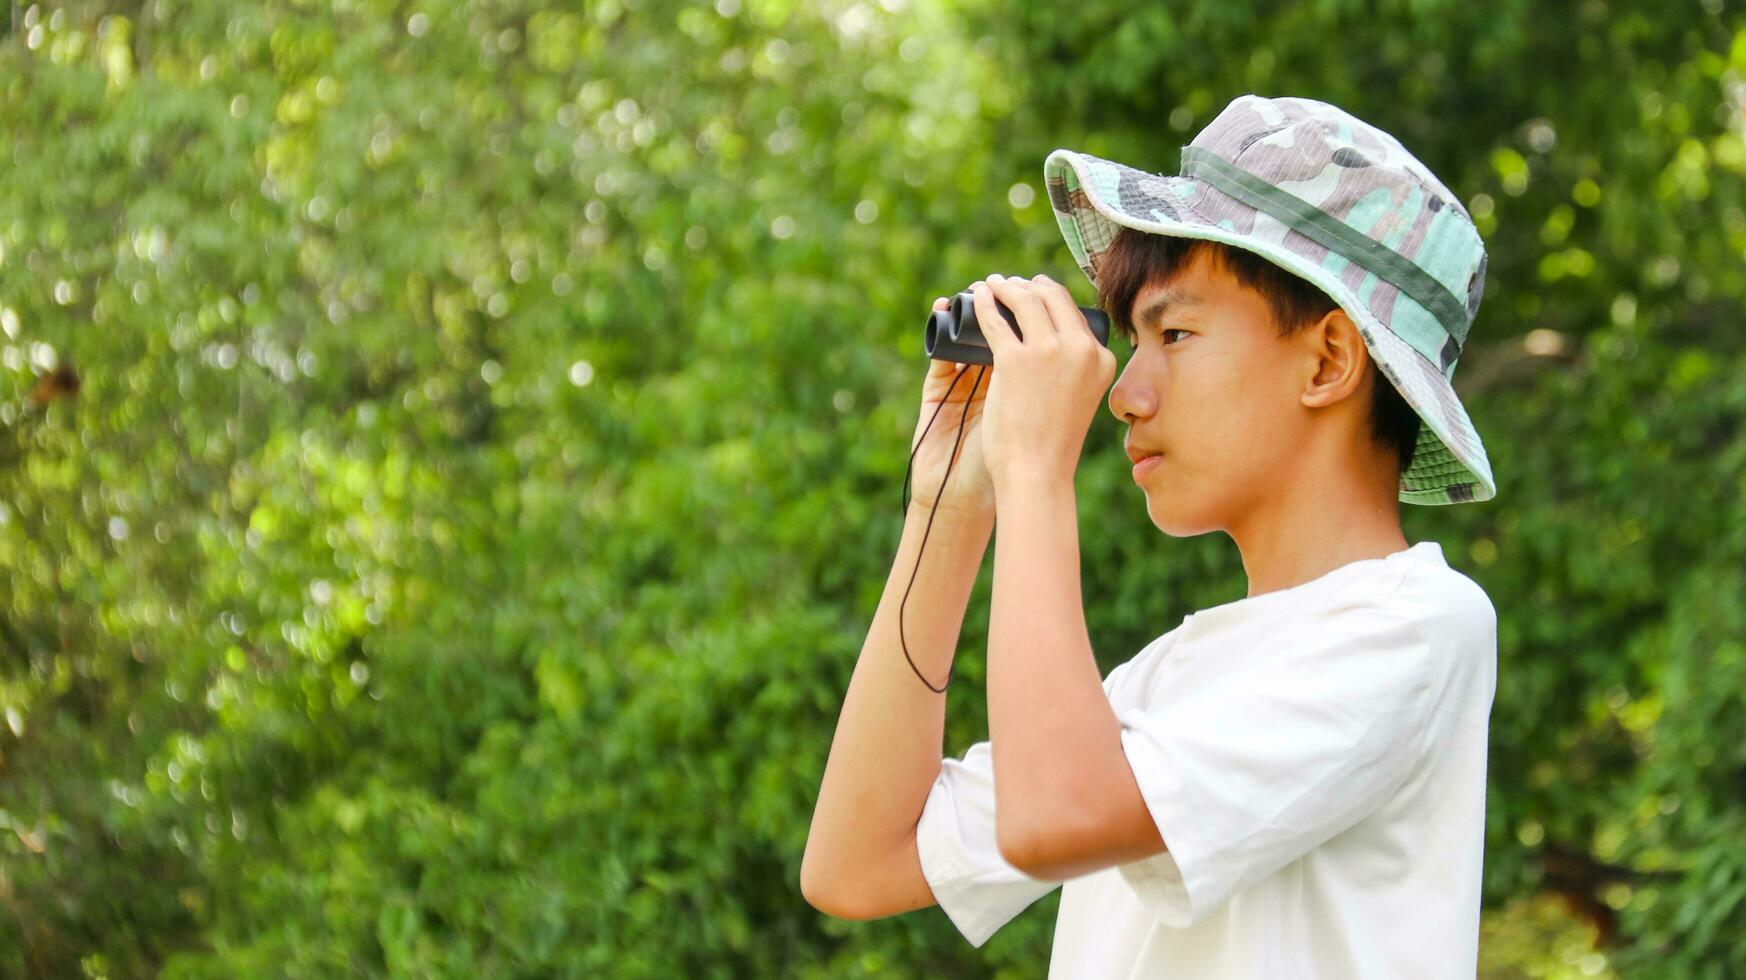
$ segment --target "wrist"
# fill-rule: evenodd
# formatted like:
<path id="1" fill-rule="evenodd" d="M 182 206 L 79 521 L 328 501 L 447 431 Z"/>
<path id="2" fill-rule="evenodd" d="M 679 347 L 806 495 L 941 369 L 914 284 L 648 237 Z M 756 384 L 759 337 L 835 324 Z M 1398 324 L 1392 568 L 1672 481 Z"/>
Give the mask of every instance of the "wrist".
<path id="1" fill-rule="evenodd" d="M 941 502 L 937 508 L 932 504 L 912 500 L 908 506 L 907 516 L 926 523 L 931 517 L 935 531 L 940 530 L 943 525 L 972 531 L 986 527 L 991 528 L 995 520 L 995 509 L 992 503 L 985 505 Z"/>
<path id="2" fill-rule="evenodd" d="M 1074 489 L 1074 474 L 1070 471 L 1064 472 L 1037 464 L 1016 464 L 991 473 L 991 481 L 995 489 L 995 498 L 998 506 L 1004 489 L 1029 495 L 1039 492 L 1065 491 L 1071 493 Z"/>

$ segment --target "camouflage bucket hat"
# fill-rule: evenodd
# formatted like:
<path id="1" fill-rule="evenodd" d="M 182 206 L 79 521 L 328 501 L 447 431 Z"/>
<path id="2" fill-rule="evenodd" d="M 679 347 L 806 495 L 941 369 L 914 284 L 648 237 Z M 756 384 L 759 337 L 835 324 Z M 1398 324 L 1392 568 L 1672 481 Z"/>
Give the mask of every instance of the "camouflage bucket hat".
<path id="1" fill-rule="evenodd" d="M 1394 138 L 1332 105 L 1307 98 L 1265 98 L 1251 94 L 1237 97 L 1182 150 L 1181 175 L 1159 175 L 1071 150 L 1055 149 L 1044 162 L 1045 182 L 1051 206 L 1076 262 L 1095 287 L 1101 259 L 1121 226 L 1149 233 L 1212 240 L 1255 252 L 1324 290 L 1358 325 L 1372 360 L 1422 419 L 1413 459 L 1399 481 L 1399 500 L 1417 505 L 1488 501 L 1497 491 L 1486 452 L 1450 381 L 1482 295 L 1487 257 L 1483 242 L 1460 200 Z"/>

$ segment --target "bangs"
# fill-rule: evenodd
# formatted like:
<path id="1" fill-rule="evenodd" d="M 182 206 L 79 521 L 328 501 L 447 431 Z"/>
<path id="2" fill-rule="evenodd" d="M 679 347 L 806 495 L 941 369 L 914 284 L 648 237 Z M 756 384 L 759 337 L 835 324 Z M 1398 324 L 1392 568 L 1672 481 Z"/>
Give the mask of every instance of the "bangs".
<path id="1" fill-rule="evenodd" d="M 1149 284 L 1168 285 L 1181 275 L 1199 253 L 1209 252 L 1215 265 L 1231 274 L 1238 282 L 1261 296 L 1273 315 L 1278 334 L 1283 337 L 1339 307 L 1324 291 L 1255 253 L 1204 239 L 1153 234 L 1121 227 L 1097 267 L 1099 290 L 1098 304 L 1131 347 L 1137 342 L 1136 328 L 1130 319 L 1135 298 Z"/>

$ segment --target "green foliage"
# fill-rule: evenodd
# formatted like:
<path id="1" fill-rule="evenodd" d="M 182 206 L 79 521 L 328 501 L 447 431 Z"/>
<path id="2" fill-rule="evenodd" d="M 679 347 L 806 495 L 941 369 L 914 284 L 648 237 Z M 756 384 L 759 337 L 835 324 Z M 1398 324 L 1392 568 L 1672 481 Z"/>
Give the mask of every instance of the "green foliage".
<path id="1" fill-rule="evenodd" d="M 895 547 L 928 302 L 989 271 L 1046 271 L 1092 303 L 1040 194 L 1041 159 L 1059 145 L 1170 172 L 1179 148 L 1235 94 L 1301 94 L 1333 101 L 1397 134 L 1466 200 L 1491 248 L 1487 296 L 1456 382 L 1490 450 L 1501 493 L 1486 505 L 1404 509 L 1409 540 L 1434 539 L 1490 592 L 1501 616 L 1486 859 L 1487 941 L 1529 957 L 1545 925 L 1508 912 L 1549 893 L 1584 911 L 1621 976 L 1725 977 L 1746 973 L 1746 780 L 1746 431 L 1746 342 L 1738 328 L 1746 284 L 1746 21 L 1714 2 L 1676 14 L 1651 3 L 1182 5 L 610 0 L 592 3 L 88 2 L 18 5 L 0 37 L 0 575 L 0 973 L 49 976 L 1032 976 L 1048 951 L 1054 896 L 973 951 L 936 911 L 865 924 L 827 920 L 799 897 L 798 861 L 838 706 Z M 1225 539 L 1162 540 L 1132 494 L 1116 419 L 1095 422 L 1079 477 L 1089 626 L 1106 672 L 1194 608 L 1241 594 L 1240 564 Z M 947 751 L 983 738 L 987 570 L 964 631 Z"/>

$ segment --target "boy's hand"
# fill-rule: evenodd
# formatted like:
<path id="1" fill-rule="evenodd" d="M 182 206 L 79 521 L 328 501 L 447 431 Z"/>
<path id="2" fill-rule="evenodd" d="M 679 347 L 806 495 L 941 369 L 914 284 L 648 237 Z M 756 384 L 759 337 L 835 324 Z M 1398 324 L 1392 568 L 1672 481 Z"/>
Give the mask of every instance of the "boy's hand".
<path id="1" fill-rule="evenodd" d="M 1067 288 L 1039 274 L 1033 280 L 992 274 L 973 288 L 977 321 L 991 351 L 997 371 L 991 374 L 981 428 L 983 456 L 998 496 L 1001 486 L 1018 481 L 1072 481 L 1090 422 L 1115 378 L 1117 356 L 1098 341 Z M 1023 336 L 1022 342 L 995 306 L 996 297 L 1013 312 Z"/>
<path id="2" fill-rule="evenodd" d="M 994 510 L 994 488 L 984 462 L 980 426 L 994 370 L 992 366 L 970 365 L 931 358 L 923 383 L 920 412 L 912 440 L 911 505 L 933 510 L 937 500 L 940 510 L 980 517 L 991 516 Z M 941 296 L 933 303 L 934 310 L 949 310 L 949 300 Z"/>

